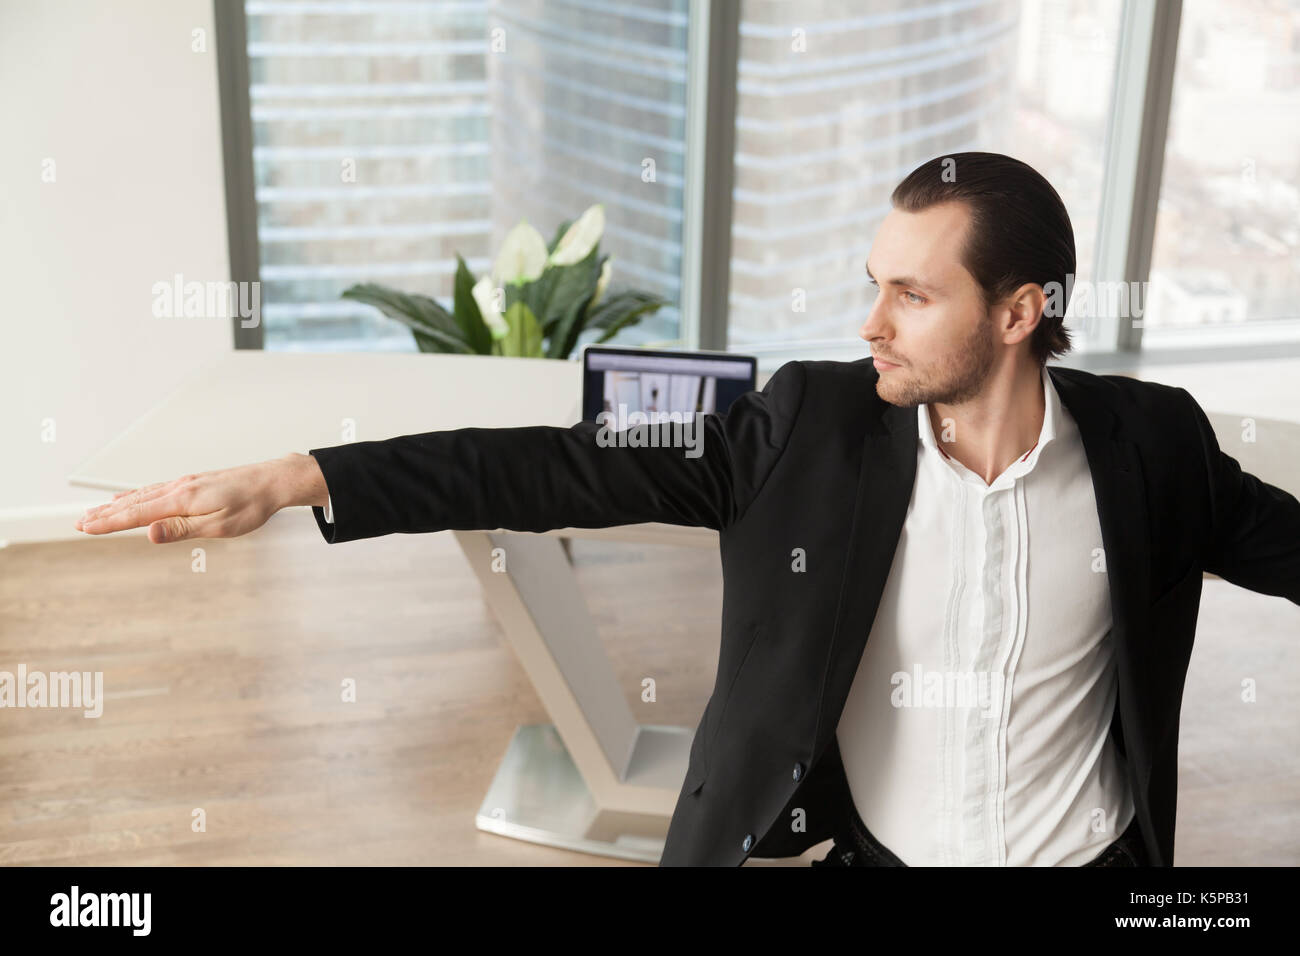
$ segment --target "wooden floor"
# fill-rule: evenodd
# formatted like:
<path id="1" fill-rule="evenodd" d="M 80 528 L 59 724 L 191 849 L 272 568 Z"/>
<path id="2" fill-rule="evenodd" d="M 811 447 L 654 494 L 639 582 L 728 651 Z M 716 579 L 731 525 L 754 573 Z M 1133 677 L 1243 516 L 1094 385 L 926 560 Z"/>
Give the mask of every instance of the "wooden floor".
<path id="1" fill-rule="evenodd" d="M 0 710 L 0 864 L 153 865 L 369 864 L 460 865 L 642 865 L 542 847 L 477 831 L 472 820 L 516 725 L 548 719 L 498 628 L 451 533 L 398 536 L 326 546 L 308 511 L 280 513 L 255 536 L 205 543 L 206 571 L 191 571 L 192 543 L 158 546 L 132 535 L 0 548 L 0 671 L 103 670 L 106 701 L 100 719 L 61 709 Z M 1300 861 L 1300 607 L 1208 579 L 1183 711 L 1177 861 L 1181 865 L 1295 865 Z M 722 578 L 715 551 L 574 540 L 578 574 L 630 706 L 643 723 L 696 725 L 712 685 L 717 657 Z M 746 864 L 805 866 L 829 847 L 828 841 L 791 860 Z M 1258 703 L 1240 702 L 1242 679 L 1257 681 Z M 656 678 L 658 701 L 640 701 L 641 680 Z M 356 680 L 357 703 L 341 702 L 341 681 Z M 192 832 L 195 809 L 206 814 L 206 832 Z"/>

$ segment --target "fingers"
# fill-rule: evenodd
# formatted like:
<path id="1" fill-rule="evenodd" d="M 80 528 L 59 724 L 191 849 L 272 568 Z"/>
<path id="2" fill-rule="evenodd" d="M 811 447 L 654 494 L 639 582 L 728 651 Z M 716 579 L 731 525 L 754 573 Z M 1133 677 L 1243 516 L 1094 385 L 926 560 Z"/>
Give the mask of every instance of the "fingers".
<path id="1" fill-rule="evenodd" d="M 179 515 L 183 509 L 174 494 L 164 493 L 145 500 L 134 500 L 126 499 L 94 510 L 79 522 L 79 530 L 92 534 L 104 534 L 144 526 L 163 519 Z"/>
<path id="2" fill-rule="evenodd" d="M 180 515 L 167 518 L 150 524 L 148 531 L 149 540 L 154 544 L 169 543 L 185 540 L 204 538 L 217 538 L 230 536 L 218 517 L 217 512 L 209 515 L 193 516 Z"/>
<path id="3" fill-rule="evenodd" d="M 105 527 L 97 530 L 89 530 L 86 525 L 112 518 L 120 512 L 140 503 L 153 500 L 169 493 L 179 486 L 194 479 L 195 475 L 187 475 L 180 478 L 165 482 L 156 483 L 140 488 L 116 493 L 110 502 L 87 509 L 74 526 L 79 530 L 89 533 L 101 533 L 105 531 L 122 529 Z M 137 527 L 133 524 L 126 527 Z"/>
<path id="4" fill-rule="evenodd" d="M 151 543 L 158 544 L 183 540 L 188 537 L 191 530 L 191 522 L 185 516 L 175 516 L 150 524 L 148 531 L 148 537 Z"/>

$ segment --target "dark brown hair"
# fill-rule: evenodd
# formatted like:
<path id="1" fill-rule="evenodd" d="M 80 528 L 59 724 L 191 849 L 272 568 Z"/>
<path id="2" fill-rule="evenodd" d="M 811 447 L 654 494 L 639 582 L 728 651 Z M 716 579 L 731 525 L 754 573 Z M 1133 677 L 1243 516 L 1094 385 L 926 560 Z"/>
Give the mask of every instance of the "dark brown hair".
<path id="1" fill-rule="evenodd" d="M 1070 332 L 1064 328 L 1064 312 L 1074 280 L 1076 257 L 1073 229 L 1063 201 L 1049 182 L 1029 165 L 1005 155 L 987 152 L 963 152 L 933 158 L 911 172 L 893 191 L 890 202 L 898 209 L 916 213 L 943 202 L 962 201 L 970 211 L 970 224 L 962 261 L 981 287 L 986 309 L 1025 283 L 1037 283 L 1050 293 L 1049 283 L 1057 283 L 1059 308 L 1045 308 L 1030 343 L 1031 353 L 1040 364 L 1071 349 Z"/>

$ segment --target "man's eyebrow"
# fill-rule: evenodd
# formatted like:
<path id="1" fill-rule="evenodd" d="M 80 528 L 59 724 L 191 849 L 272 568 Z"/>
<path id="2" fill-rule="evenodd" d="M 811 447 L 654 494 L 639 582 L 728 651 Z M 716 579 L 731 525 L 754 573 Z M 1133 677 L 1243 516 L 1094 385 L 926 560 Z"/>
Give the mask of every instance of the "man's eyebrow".
<path id="1" fill-rule="evenodd" d="M 910 276 L 902 276 L 886 280 L 887 284 L 898 286 L 909 286 L 933 293 L 941 293 L 943 290 L 939 287 Z M 869 262 L 865 266 L 867 274 L 873 281 L 875 278 L 870 269 Z"/>

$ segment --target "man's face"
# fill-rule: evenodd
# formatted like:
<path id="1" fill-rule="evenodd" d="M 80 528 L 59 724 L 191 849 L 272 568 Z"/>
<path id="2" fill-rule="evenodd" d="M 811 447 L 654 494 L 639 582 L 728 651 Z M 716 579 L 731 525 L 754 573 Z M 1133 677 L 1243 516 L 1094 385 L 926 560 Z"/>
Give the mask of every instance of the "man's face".
<path id="1" fill-rule="evenodd" d="M 892 367 L 877 365 L 879 397 L 894 405 L 913 406 L 923 403 L 959 404 L 979 394 L 999 355 L 990 311 L 985 307 L 978 284 L 962 263 L 961 254 L 969 222 L 969 211 L 964 203 L 944 203 L 916 213 L 893 209 L 878 228 L 866 268 L 880 290 L 859 335 L 870 344 L 873 358 L 896 364 Z"/>

